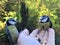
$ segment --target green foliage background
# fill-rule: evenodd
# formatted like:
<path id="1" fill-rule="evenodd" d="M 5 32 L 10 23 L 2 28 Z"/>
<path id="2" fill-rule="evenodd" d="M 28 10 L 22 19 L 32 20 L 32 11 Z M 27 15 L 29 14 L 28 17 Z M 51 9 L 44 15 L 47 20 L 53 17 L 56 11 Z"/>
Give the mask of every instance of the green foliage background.
<path id="1" fill-rule="evenodd" d="M 45 15 L 49 16 L 52 22 L 53 26 L 54 30 L 55 29 L 56 34 L 55 38 L 56 36 L 56 45 L 59 45 L 60 43 L 60 20 L 59 22 L 60 18 L 60 0 L 0 0 L 0 38 L 2 34 L 3 35 L 4 35 L 5 31 L 5 28 L 6 22 L 9 18 L 13 18 L 17 20 L 18 22 L 17 26 L 18 30 L 22 30 L 22 29 L 27 28 L 31 31 L 36 28 L 37 24 L 37 20 L 38 20 L 40 16 Z M 24 5 L 25 3 L 25 8 L 21 6 L 23 1 Z M 22 23 L 24 25 L 20 26 Z M 25 12 L 23 15 L 22 12 Z M 22 28 L 19 29 L 19 26 Z M 27 9 L 28 9 L 28 10 L 27 11 Z M 24 16 L 25 16 L 25 17 L 24 18 Z M 25 23 L 25 21 L 26 21 L 26 22 Z M 4 37 L 5 36 L 3 36 L 3 37 Z"/>

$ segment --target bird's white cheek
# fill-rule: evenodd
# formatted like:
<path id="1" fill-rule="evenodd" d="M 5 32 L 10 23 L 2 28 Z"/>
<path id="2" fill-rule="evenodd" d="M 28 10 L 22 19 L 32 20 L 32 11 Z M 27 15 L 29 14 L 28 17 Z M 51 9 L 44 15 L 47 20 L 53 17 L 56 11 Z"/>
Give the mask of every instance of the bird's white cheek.
<path id="1" fill-rule="evenodd" d="M 9 21 L 10 24 L 15 24 L 17 22 Z"/>

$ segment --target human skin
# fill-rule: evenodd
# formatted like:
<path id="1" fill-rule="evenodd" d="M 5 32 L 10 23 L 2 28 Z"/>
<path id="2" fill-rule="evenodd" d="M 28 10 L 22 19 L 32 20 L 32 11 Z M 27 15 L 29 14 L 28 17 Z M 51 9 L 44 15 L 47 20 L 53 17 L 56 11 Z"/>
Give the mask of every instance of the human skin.
<path id="1" fill-rule="evenodd" d="M 40 30 L 37 29 L 33 30 L 32 33 L 29 34 L 29 31 L 27 29 L 23 29 L 25 30 L 23 31 L 19 34 L 19 37 L 17 41 L 17 45 L 42 45 L 34 38 L 36 38 L 37 32 Z M 51 28 L 47 29 L 49 30 L 49 36 L 48 41 L 46 45 L 55 45 L 55 33 L 53 29 Z"/>
<path id="2" fill-rule="evenodd" d="M 37 34 L 38 30 L 36 28 L 30 35 L 29 32 L 27 29 L 23 29 L 25 30 L 23 31 L 19 34 L 19 37 L 17 41 L 17 45 L 40 45 L 40 44 L 35 38 Z"/>

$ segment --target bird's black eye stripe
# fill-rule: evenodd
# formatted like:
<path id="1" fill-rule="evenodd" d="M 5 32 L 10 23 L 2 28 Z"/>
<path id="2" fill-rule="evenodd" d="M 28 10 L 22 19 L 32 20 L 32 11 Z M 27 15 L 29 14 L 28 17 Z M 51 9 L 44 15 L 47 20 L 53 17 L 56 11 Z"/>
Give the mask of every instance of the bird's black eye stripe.
<path id="1" fill-rule="evenodd" d="M 15 23 L 15 20 L 11 20 L 14 21 Z"/>
<path id="2" fill-rule="evenodd" d="M 9 20 L 15 22 L 17 21 L 14 20 Z"/>
<path id="3" fill-rule="evenodd" d="M 46 18 L 42 18 L 41 20 L 45 19 Z"/>

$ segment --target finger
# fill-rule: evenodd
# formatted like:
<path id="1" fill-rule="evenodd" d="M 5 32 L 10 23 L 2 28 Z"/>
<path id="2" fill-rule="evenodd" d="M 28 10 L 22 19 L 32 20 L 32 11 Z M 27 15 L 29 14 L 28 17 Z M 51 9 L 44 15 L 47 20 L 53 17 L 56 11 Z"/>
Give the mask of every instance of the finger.
<path id="1" fill-rule="evenodd" d="M 39 30 L 37 29 L 36 29 L 28 36 L 35 37 L 36 37 Z"/>
<path id="2" fill-rule="evenodd" d="M 28 28 L 27 30 L 26 28 L 18 35 L 23 35 L 28 36 L 29 34 Z"/>

